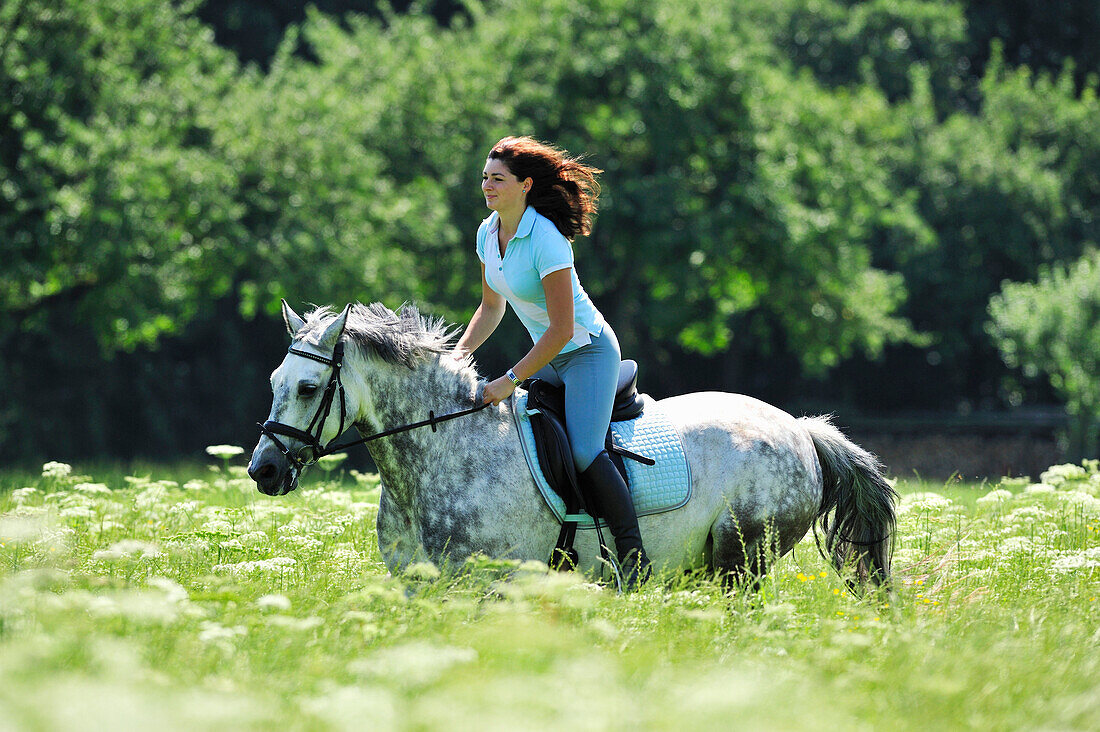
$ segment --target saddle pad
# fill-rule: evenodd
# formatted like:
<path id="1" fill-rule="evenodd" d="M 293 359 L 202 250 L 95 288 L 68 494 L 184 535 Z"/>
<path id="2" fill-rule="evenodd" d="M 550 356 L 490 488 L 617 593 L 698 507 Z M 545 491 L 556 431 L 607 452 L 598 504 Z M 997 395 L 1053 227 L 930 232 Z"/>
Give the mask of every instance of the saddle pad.
<path id="1" fill-rule="evenodd" d="M 624 457 L 628 483 L 638 517 L 678 509 L 687 503 L 691 495 L 691 475 L 679 434 L 652 399 L 643 395 L 646 402 L 643 414 L 636 419 L 611 423 L 614 444 L 655 460 L 655 465 L 649 466 Z M 513 414 L 521 436 L 522 449 L 534 479 L 547 503 L 560 523 L 566 514 L 564 501 L 547 482 L 539 466 L 533 432 L 527 410 L 527 392 L 517 388 L 512 397 Z M 595 527 L 592 517 L 584 513 L 568 516 L 577 520 L 578 529 Z"/>

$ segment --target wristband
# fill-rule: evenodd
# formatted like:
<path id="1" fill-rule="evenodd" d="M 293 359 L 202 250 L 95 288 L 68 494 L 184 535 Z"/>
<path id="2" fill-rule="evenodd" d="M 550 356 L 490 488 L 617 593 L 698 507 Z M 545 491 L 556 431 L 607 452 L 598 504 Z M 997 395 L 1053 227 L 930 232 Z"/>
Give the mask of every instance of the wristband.
<path id="1" fill-rule="evenodd" d="M 507 378 L 517 387 L 520 387 L 521 381 L 516 375 L 512 369 L 509 369 L 506 374 Z"/>

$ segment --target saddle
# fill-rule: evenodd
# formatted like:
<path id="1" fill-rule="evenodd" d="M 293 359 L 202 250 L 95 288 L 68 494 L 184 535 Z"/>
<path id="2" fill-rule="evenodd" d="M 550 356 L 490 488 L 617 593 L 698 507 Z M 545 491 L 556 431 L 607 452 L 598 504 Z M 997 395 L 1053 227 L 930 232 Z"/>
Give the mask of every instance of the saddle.
<path id="1" fill-rule="evenodd" d="M 531 424 L 537 457 L 547 482 L 566 504 L 566 515 L 557 543 L 551 555 L 551 566 L 561 569 L 575 568 L 579 560 L 573 545 L 578 521 L 569 519 L 570 515 L 589 513 L 573 460 L 566 427 L 564 387 L 555 386 L 541 379 L 530 379 L 524 385 L 527 391 L 527 413 Z M 643 413 L 644 401 L 637 391 L 637 363 L 632 360 L 621 361 L 611 421 L 617 422 L 635 419 Z M 653 466 L 655 461 L 627 450 L 615 444 L 610 426 L 605 439 L 605 448 L 629 487 L 629 481 L 623 458 L 629 458 Z"/>

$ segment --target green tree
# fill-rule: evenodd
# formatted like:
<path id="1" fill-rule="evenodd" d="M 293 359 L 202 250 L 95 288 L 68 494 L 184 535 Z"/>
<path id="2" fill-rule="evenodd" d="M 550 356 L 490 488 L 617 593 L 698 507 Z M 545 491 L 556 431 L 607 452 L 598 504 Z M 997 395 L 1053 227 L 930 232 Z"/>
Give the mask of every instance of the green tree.
<path id="1" fill-rule="evenodd" d="M 702 2 L 658 2 L 646 6 L 614 0 L 582 4 L 556 0 L 537 6 L 508 0 L 472 10 L 473 20 L 447 31 L 432 30 L 429 19 L 412 16 L 352 21 L 350 33 L 317 16 L 303 30 L 319 61 L 320 86 L 342 99 L 371 106 L 360 114 L 362 133 L 385 162 L 382 169 L 395 180 L 414 180 L 428 199 L 443 204 L 457 230 L 441 229 L 439 237 L 405 237 L 422 294 L 449 312 L 469 312 L 479 291 L 471 235 L 484 211 L 476 187 L 486 148 L 502 134 L 527 133 L 591 154 L 591 161 L 606 170 L 601 212 L 590 241 L 577 243 L 578 267 L 631 346 L 668 359 L 671 348 L 712 354 L 735 345 L 785 343 L 807 369 L 818 374 L 856 351 L 878 354 L 884 343 L 911 338 L 910 328 L 894 315 L 905 294 L 901 278 L 871 266 L 871 242 L 881 236 L 909 241 L 927 236 L 907 199 L 896 194 L 882 164 L 879 127 L 890 127 L 888 103 L 872 89 L 828 91 L 809 77 L 796 77 L 761 29 L 720 7 Z"/>
<path id="2" fill-rule="evenodd" d="M 1043 373 L 1065 401 L 1067 412 L 1071 415 L 1070 448 L 1073 458 L 1094 457 L 1100 447 L 1100 300 L 1100 251 L 1094 249 L 1069 266 L 1043 266 L 1035 283 L 1004 282 L 1000 292 L 990 299 L 988 329 L 1007 364 L 1033 378 Z"/>
<path id="3" fill-rule="evenodd" d="M 962 3 L 937 0 L 779 0 L 773 2 L 747 4 L 757 24 L 768 30 L 777 48 L 789 57 L 795 66 L 812 70 L 816 78 L 828 87 L 874 84 L 893 102 L 906 98 L 913 92 L 909 71 L 915 64 L 925 68 L 937 102 L 945 112 L 957 107 L 966 82 L 967 25 Z"/>
<path id="4" fill-rule="evenodd" d="M 1003 280 L 1034 280 L 1041 265 L 1078 258 L 1088 242 L 1100 241 L 1100 131 L 1095 123 L 1100 108 L 1094 88 L 1078 94 L 1068 71 L 1056 77 L 992 63 L 981 86 L 982 102 L 978 113 L 957 112 L 939 123 L 926 73 L 920 66 L 913 69 L 915 95 L 896 109 L 904 133 L 893 162 L 895 185 L 913 192 L 918 216 L 935 235 L 920 246 L 880 240 L 875 253 L 885 268 L 902 273 L 912 295 L 901 311 L 917 329 L 934 337 L 929 353 L 937 365 L 931 370 L 944 392 L 992 401 L 1004 371 L 985 329 L 986 305 Z"/>
<path id="5" fill-rule="evenodd" d="M 193 315 L 198 299 L 227 291 L 237 257 L 233 244 L 243 237 L 234 200 L 235 175 L 209 146 L 211 122 L 236 70 L 232 57 L 212 44 L 209 31 L 162 0 L 107 0 L 90 4 L 52 0 L 18 0 L 0 5 L 0 201 L 0 238 L 4 243 L 4 267 L 0 269 L 0 310 L 5 311 L 0 337 L 44 327 L 52 310 L 63 310 L 72 321 L 94 328 L 106 349 L 154 342 L 160 333 L 174 330 Z"/>

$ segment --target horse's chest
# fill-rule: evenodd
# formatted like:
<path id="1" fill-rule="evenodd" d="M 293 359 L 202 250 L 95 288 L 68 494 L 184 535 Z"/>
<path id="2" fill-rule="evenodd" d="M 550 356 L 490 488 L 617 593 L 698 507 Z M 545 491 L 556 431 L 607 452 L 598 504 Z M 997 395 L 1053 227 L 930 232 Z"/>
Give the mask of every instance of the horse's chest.
<path id="1" fill-rule="evenodd" d="M 507 517 L 500 515 L 493 519 L 493 506 L 469 493 L 452 491 L 444 492 L 425 491 L 410 507 L 400 507 L 383 492 L 377 523 L 379 545 L 387 566 L 402 567 L 417 559 L 428 559 L 439 564 L 445 557 L 459 560 L 476 552 L 482 552 L 491 555 L 503 555 L 509 548 L 506 533 L 501 530 Z"/>

